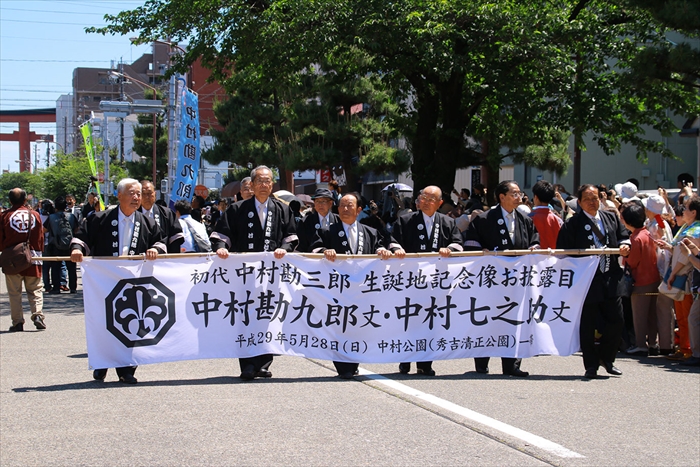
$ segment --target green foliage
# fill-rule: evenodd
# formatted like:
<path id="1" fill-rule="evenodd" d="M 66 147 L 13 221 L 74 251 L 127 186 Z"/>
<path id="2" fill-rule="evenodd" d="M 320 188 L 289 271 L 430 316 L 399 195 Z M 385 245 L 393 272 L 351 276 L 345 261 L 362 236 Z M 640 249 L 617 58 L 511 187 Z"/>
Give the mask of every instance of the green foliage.
<path id="1" fill-rule="evenodd" d="M 9 190 L 16 188 L 23 188 L 28 194 L 32 194 L 36 200 L 44 198 L 44 182 L 40 175 L 29 172 L 12 172 L 0 174 L 0 204 L 7 207 L 10 206 L 8 195 Z"/>
<path id="2" fill-rule="evenodd" d="M 400 132 L 408 138 L 415 186 L 435 184 L 450 191 L 456 169 L 477 163 L 497 169 L 505 151 L 516 158 L 563 170 L 566 162 L 554 132 L 573 132 L 580 147 L 581 135 L 587 132 L 608 155 L 617 152 L 624 143 L 634 145 L 641 161 L 651 152 L 672 156 L 654 137 L 645 136 L 651 127 L 666 136 L 675 130 L 669 114 L 700 114 L 696 86 L 698 61 L 693 48 L 668 46 L 665 27 L 676 27 L 692 36 L 697 36 L 697 2 L 678 0 L 566 0 L 558 2 L 502 0 L 487 2 L 472 0 L 259 0 L 152 0 L 137 9 L 106 17 L 108 26 L 96 32 L 125 34 L 138 30 L 141 43 L 164 36 L 189 43 L 187 54 L 179 59 L 181 68 L 200 57 L 235 97 L 219 109 L 227 130 L 220 149 L 211 153 L 211 158 L 300 168 L 335 159 L 350 157 L 357 171 L 402 166 L 406 159 L 388 143 Z M 363 103 L 373 102 L 365 122 L 331 110 L 343 107 L 344 94 Z M 371 86 L 378 97 L 360 92 L 363 86 Z M 396 103 L 396 109 L 380 110 L 383 103 Z M 674 3 L 676 10 L 664 10 L 661 5 Z"/>
<path id="3" fill-rule="evenodd" d="M 130 177 L 140 180 L 153 180 L 153 115 L 141 115 L 137 118 L 141 125 L 134 127 L 134 140 L 133 150 L 143 160 L 135 161 L 126 161 L 125 165 Z M 167 168 L 168 156 L 167 152 L 168 144 L 168 139 L 167 130 L 163 125 L 163 120 L 162 116 L 158 116 L 156 126 L 156 161 L 157 179 L 154 183 L 156 187 L 160 187 L 160 181 L 167 177 Z"/>
<path id="4" fill-rule="evenodd" d="M 44 197 L 54 199 L 60 195 L 73 194 L 79 202 L 85 197 L 87 192 L 91 185 L 91 174 L 87 157 L 81 147 L 81 150 L 70 155 L 59 153 L 56 156 L 56 163 L 40 173 L 44 183 Z M 113 180 L 117 181 L 126 176 L 126 172 L 122 167 L 115 163 L 110 163 L 110 176 Z M 99 146 L 96 153 L 100 153 Z"/>

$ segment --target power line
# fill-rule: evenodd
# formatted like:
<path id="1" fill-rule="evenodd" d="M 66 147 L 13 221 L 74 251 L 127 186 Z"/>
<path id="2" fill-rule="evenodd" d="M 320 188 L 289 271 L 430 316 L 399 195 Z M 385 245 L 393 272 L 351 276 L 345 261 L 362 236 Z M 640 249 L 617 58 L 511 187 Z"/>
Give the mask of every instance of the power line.
<path id="1" fill-rule="evenodd" d="M 104 16 L 100 13 L 91 13 L 71 11 L 44 10 L 38 11 L 29 9 L 9 8 L 4 8 L 3 6 L 0 10 L 5 11 L 16 11 L 31 12 L 35 14 L 40 13 L 53 13 L 62 14 L 81 15 L 100 16 Z"/>
<path id="2" fill-rule="evenodd" d="M 38 93 L 60 93 L 60 91 L 44 90 L 38 90 L 18 89 L 14 89 L 0 88 L 0 91 L 11 92 L 17 92 Z M 72 92 L 72 89 L 69 91 L 67 92 Z M 69 89 L 67 88 L 63 87 L 65 88 L 63 89 Z"/>
<path id="3" fill-rule="evenodd" d="M 20 20 L 8 19 L 0 18 L 0 22 L 16 22 L 23 23 L 42 24 L 46 24 L 69 25 L 76 25 L 85 27 L 90 26 L 100 27 L 107 26 L 106 24 L 90 25 L 83 23 L 79 23 L 57 22 L 39 21 L 33 20 Z"/>
<path id="4" fill-rule="evenodd" d="M 96 60 L 86 60 L 82 59 L 76 60 L 67 60 L 45 59 L 0 59 L 0 62 L 21 62 L 44 63 L 103 63 L 111 60 L 108 59 Z"/>
<path id="5" fill-rule="evenodd" d="M 76 40 L 53 38 L 27 37 L 11 36 L 4 36 L 0 35 L 0 38 L 5 39 L 10 39 L 33 40 L 45 41 L 58 42 L 66 42 L 89 43 L 94 43 L 96 40 Z M 123 44 L 125 41 L 100 41 L 100 44 Z"/>
<path id="6" fill-rule="evenodd" d="M 7 102 L 11 101 L 24 102 L 55 102 L 55 99 L 10 99 L 0 98 L 0 102 Z"/>
<path id="7" fill-rule="evenodd" d="M 2 58 L 4 59 L 0 59 L 0 62 L 30 62 L 53 63 L 101 63 L 109 60 L 64 60 L 42 59 L 6 59 Z"/>

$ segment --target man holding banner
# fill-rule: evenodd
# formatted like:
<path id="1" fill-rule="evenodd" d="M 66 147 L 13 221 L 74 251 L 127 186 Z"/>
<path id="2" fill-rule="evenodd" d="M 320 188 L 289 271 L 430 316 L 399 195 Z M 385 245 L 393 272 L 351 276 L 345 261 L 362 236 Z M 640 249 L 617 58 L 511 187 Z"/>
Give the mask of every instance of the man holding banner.
<path id="1" fill-rule="evenodd" d="M 321 230 L 321 241 L 317 241 L 311 246 L 314 252 L 323 252 L 326 259 L 334 262 L 337 254 L 375 254 L 384 260 L 392 256 L 392 252 L 382 244 L 383 239 L 378 230 L 355 221 L 362 210 L 359 193 L 349 193 L 341 197 L 338 208 L 338 214 L 341 222 L 333 223 Z M 358 363 L 334 361 L 333 362 L 340 377 L 344 379 L 351 379 L 358 374 Z M 392 238 L 388 247 L 395 251 L 402 251 L 397 243 Z"/>
<path id="2" fill-rule="evenodd" d="M 144 179 L 141 183 L 142 187 L 142 199 L 139 211 L 155 222 L 161 231 L 161 235 L 166 242 L 168 253 L 180 253 L 180 247 L 184 241 L 184 234 L 173 210 L 161 206 L 155 203 L 156 199 L 156 191 L 152 182 Z"/>
<path id="3" fill-rule="evenodd" d="M 212 249 L 222 259 L 228 258 L 230 252 L 273 252 L 275 258 L 280 259 L 288 252 L 294 251 L 298 243 L 294 215 L 288 206 L 271 196 L 274 182 L 272 172 L 267 166 L 257 166 L 251 173 L 254 196 L 249 199 L 232 204 L 220 219 L 210 237 Z M 239 358 L 242 380 L 251 380 L 257 377 L 270 378 L 273 374 L 268 370 L 273 360 L 273 354 L 265 354 L 247 358 Z"/>
<path id="4" fill-rule="evenodd" d="M 496 188 L 494 193 L 499 202 L 499 205 L 477 216 L 470 224 L 466 232 L 465 250 L 479 250 L 483 249 L 494 251 L 503 250 L 534 249 L 539 248 L 539 237 L 532 220 L 519 212 L 516 208 L 521 202 L 523 193 L 515 181 L 502 181 Z M 521 359 L 502 357 L 502 374 L 520 377 L 527 377 L 530 373 L 520 370 Z M 489 373 L 488 363 L 489 357 L 475 358 L 476 372 L 484 374 Z"/>
<path id="5" fill-rule="evenodd" d="M 414 253 L 439 252 L 441 257 L 449 257 L 454 252 L 463 250 L 461 234 L 453 219 L 436 211 L 443 203 L 441 188 L 434 186 L 428 186 L 422 190 L 419 200 L 418 212 L 401 215 L 394 225 L 392 234 L 397 243 L 401 245 L 403 249 L 395 254 L 402 260 L 405 252 Z M 432 368 L 432 361 L 417 362 L 417 375 L 434 376 L 435 372 Z M 410 371 L 410 363 L 404 362 L 399 365 L 399 372 L 407 375 Z"/>
<path id="6" fill-rule="evenodd" d="M 619 376 L 623 373 L 613 365 L 624 325 L 623 317 L 622 302 L 617 292 L 617 286 L 623 275 L 623 271 L 615 255 L 601 255 L 600 262 L 587 293 L 581 314 L 579 334 L 586 379 L 598 379 L 597 370 L 602 365 L 609 374 Z M 600 210 L 599 189 L 594 185 L 583 185 L 578 189 L 577 198 L 581 210 L 569 219 L 560 230 L 557 241 L 557 249 L 578 249 L 619 248 L 622 256 L 629 256 L 629 232 L 623 227 L 616 214 Z M 595 334 L 596 328 L 602 334 L 599 344 L 595 344 Z"/>
<path id="7" fill-rule="evenodd" d="M 83 255 L 98 256 L 129 256 L 145 254 L 146 259 L 155 260 L 159 253 L 166 253 L 166 248 L 159 229 L 155 222 L 138 211 L 141 201 L 141 185 L 136 179 L 124 178 L 118 184 L 117 189 L 118 207 L 107 211 L 98 212 L 87 219 L 71 242 L 71 261 L 76 262 L 82 262 Z M 137 380 L 134 375 L 137 366 L 116 367 L 120 383 L 136 384 Z M 107 374 L 107 369 L 94 369 L 93 376 L 95 380 L 103 381 Z M 86 338 L 90 341 L 91 337 L 89 333 Z"/>

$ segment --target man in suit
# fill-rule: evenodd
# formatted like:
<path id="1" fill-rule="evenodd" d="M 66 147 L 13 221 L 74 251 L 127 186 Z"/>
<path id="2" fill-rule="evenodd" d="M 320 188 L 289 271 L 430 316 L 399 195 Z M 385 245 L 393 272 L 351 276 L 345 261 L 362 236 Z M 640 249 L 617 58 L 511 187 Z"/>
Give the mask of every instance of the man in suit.
<path id="1" fill-rule="evenodd" d="M 257 166 L 251 173 L 254 197 L 232 204 L 220 219 L 210 237 L 212 249 L 222 259 L 228 258 L 230 252 L 273 252 L 276 259 L 282 259 L 287 252 L 294 251 L 298 243 L 294 216 L 290 208 L 285 204 L 271 196 L 273 185 L 272 171 L 267 166 Z M 273 374 L 268 370 L 274 358 L 270 353 L 247 358 L 239 358 L 242 380 L 251 380 L 257 377 L 270 378 Z"/>
<path id="2" fill-rule="evenodd" d="M 495 195 L 499 202 L 497 206 L 475 217 L 470 224 L 466 232 L 466 240 L 464 245 L 466 250 L 512 250 L 535 249 L 539 248 L 539 237 L 531 219 L 516 209 L 521 202 L 523 194 L 516 182 L 512 181 L 503 181 L 495 188 Z M 509 358 L 501 358 L 503 374 L 520 377 L 526 377 L 530 374 L 520 369 L 521 359 Z M 476 369 L 478 373 L 487 374 L 489 370 L 488 365 L 489 357 L 475 358 Z"/>
<path id="3" fill-rule="evenodd" d="M 312 197 L 314 204 L 314 209 L 306 214 L 298 227 L 299 245 L 297 250 L 301 252 L 311 252 L 311 245 L 320 234 L 321 228 L 327 228 L 331 225 L 339 222 L 339 215 L 331 212 L 333 205 L 333 196 L 329 189 L 319 188 Z"/>
<path id="4" fill-rule="evenodd" d="M 391 239 L 389 245 L 385 246 L 381 236 L 377 230 L 357 222 L 357 217 L 362 210 L 360 196 L 356 193 L 348 193 L 341 198 L 338 206 L 340 222 L 332 224 L 328 228 L 321 229 L 320 238 L 311 247 L 313 252 L 323 252 L 326 259 L 334 262 L 338 254 L 376 254 L 382 259 L 389 259 L 392 255 L 392 250 L 397 251 L 400 247 Z M 352 379 L 358 372 L 359 363 L 339 362 L 333 362 L 340 377 L 344 379 Z"/>
<path id="5" fill-rule="evenodd" d="M 145 254 L 146 259 L 155 260 L 159 253 L 166 253 L 167 249 L 161 232 L 155 222 L 137 210 L 141 204 L 141 185 L 136 179 L 124 178 L 118 184 L 117 189 L 118 207 L 109 210 L 98 212 L 88 218 L 81 226 L 71 243 L 71 260 L 76 263 L 83 261 L 83 255 L 98 256 L 127 256 Z M 137 367 L 121 367 L 116 369 L 120 382 L 128 384 L 137 384 L 137 379 L 133 376 Z M 107 369 L 94 369 L 93 378 L 99 381 L 103 381 L 107 374 Z"/>
<path id="6" fill-rule="evenodd" d="M 602 365 L 607 373 L 619 376 L 623 373 L 613 365 L 624 326 L 623 317 L 622 302 L 617 293 L 617 286 L 623 274 L 616 255 L 601 255 L 599 266 L 593 279 L 583 305 L 580 324 L 580 340 L 586 379 L 598 379 L 597 370 Z M 629 256 L 629 232 L 623 227 L 616 214 L 600 210 L 599 190 L 596 186 L 587 184 L 580 187 L 577 194 L 580 211 L 573 215 L 562 227 L 559 233 L 556 245 L 557 249 L 574 249 L 619 248 L 622 256 Z M 596 328 L 602 335 L 599 344 L 595 345 L 595 334 Z"/>
<path id="7" fill-rule="evenodd" d="M 449 257 L 453 251 L 463 251 L 461 234 L 455 223 L 455 220 L 437 211 L 443 202 L 441 189 L 436 186 L 428 186 L 422 190 L 417 203 L 419 211 L 402 215 L 395 222 L 392 233 L 395 240 L 402 248 L 394 253 L 398 258 L 403 259 L 406 252 L 415 253 L 437 252 L 443 257 Z M 417 363 L 417 374 L 435 376 L 431 361 Z M 399 368 L 400 373 L 405 374 L 410 373 L 410 363 L 400 363 Z"/>
<path id="8" fill-rule="evenodd" d="M 142 191 L 141 206 L 138 210 L 157 224 L 167 245 L 167 253 L 180 253 L 180 247 L 184 241 L 184 234 L 173 210 L 156 204 L 156 191 L 153 183 L 147 180 L 141 181 Z"/>

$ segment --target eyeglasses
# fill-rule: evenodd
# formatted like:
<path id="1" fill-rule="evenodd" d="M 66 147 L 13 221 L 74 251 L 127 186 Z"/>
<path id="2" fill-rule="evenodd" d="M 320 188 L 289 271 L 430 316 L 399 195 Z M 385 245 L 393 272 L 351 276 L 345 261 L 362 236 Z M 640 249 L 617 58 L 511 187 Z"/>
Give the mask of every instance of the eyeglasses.
<path id="1" fill-rule="evenodd" d="M 523 192 L 509 192 L 510 195 L 514 198 L 522 199 L 525 195 Z"/>
<path id="2" fill-rule="evenodd" d="M 266 186 L 271 186 L 273 185 L 273 181 L 270 179 L 256 179 L 253 183 L 256 185 L 261 186 L 265 185 Z"/>
<path id="3" fill-rule="evenodd" d="M 423 195 L 422 194 L 419 198 L 423 201 L 431 203 L 436 203 L 440 201 L 440 198 L 432 197 L 430 197 Z"/>

